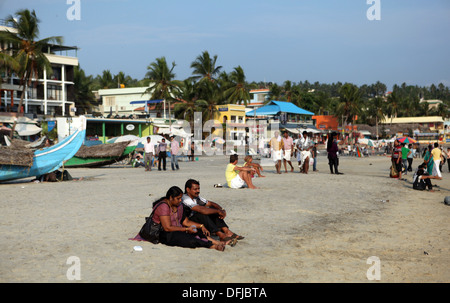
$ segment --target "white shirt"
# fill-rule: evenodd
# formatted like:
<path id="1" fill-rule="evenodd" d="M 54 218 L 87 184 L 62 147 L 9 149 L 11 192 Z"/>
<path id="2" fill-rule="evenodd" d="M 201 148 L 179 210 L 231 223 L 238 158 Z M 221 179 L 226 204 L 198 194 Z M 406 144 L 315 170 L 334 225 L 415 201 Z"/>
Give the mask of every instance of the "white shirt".
<path id="1" fill-rule="evenodd" d="M 304 138 L 303 135 L 300 140 L 300 143 L 301 149 L 305 150 L 306 149 L 309 147 L 310 142 L 308 137 Z"/>
<path id="2" fill-rule="evenodd" d="M 203 206 L 205 206 L 207 202 L 207 200 L 199 196 L 196 198 L 192 199 L 189 195 L 185 194 L 183 194 L 182 198 L 182 202 L 183 204 L 191 209 L 196 206 L 198 205 Z M 196 212 L 194 211 L 192 211 L 190 215 L 191 216 Z"/>
<path id="3" fill-rule="evenodd" d="M 155 150 L 154 145 L 150 139 L 150 141 L 148 144 L 147 140 L 144 144 L 144 150 L 146 154 L 152 153 L 155 154 Z"/>

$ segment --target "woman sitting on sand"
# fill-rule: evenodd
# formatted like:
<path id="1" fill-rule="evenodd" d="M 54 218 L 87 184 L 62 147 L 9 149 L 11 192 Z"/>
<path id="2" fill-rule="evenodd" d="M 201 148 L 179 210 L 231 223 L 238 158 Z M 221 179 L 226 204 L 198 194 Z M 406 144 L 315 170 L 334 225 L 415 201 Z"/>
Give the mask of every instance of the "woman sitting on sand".
<path id="1" fill-rule="evenodd" d="M 201 224 L 191 221 L 186 217 L 183 216 L 183 204 L 181 204 L 183 192 L 179 187 L 173 186 L 168 191 L 165 197 L 154 203 L 155 210 L 153 220 L 156 223 L 160 223 L 162 227 L 159 237 L 160 242 L 169 246 L 177 246 L 191 248 L 202 247 L 214 249 L 221 251 L 225 250 L 225 243 L 215 240 L 205 235 L 209 235 L 208 230 Z"/>

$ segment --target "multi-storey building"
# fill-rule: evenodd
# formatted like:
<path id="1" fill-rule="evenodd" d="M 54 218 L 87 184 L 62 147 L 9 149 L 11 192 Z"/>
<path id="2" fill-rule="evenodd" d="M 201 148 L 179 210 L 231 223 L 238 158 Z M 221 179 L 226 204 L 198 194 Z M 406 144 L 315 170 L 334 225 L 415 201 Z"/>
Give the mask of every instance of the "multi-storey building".
<path id="1" fill-rule="evenodd" d="M 39 75 L 38 79 L 33 79 L 31 86 L 26 88 L 24 97 L 23 106 L 19 111 L 32 116 L 40 116 L 44 115 L 53 116 L 74 116 L 76 111 L 75 104 L 74 69 L 78 64 L 78 59 L 76 55 L 78 48 L 53 44 L 49 44 L 43 51 L 51 64 L 53 73 L 49 75 L 45 70 L 39 71 Z M 5 68 L 0 70 L 1 74 L 0 95 L 0 112 L 17 112 L 19 103 L 23 90 L 20 79 L 15 73 L 11 73 Z M 0 20 L 0 31 L 4 31 L 17 32 L 15 28 L 7 26 L 5 22 Z M 6 45 L 0 45 L 0 51 L 6 50 Z M 75 56 L 68 56 L 69 52 L 75 53 Z"/>

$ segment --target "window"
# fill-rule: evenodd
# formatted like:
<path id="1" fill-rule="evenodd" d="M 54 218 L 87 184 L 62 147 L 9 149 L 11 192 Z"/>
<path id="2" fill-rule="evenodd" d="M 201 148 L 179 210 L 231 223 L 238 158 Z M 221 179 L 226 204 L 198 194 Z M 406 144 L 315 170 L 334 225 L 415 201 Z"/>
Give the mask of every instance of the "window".
<path id="1" fill-rule="evenodd" d="M 47 100 L 63 100 L 62 95 L 62 87 L 57 85 L 48 85 L 47 88 Z"/>
<path id="2" fill-rule="evenodd" d="M 108 97 L 104 97 L 104 106 L 106 107 L 110 107 L 115 106 L 115 98 L 114 96 L 110 96 Z"/>

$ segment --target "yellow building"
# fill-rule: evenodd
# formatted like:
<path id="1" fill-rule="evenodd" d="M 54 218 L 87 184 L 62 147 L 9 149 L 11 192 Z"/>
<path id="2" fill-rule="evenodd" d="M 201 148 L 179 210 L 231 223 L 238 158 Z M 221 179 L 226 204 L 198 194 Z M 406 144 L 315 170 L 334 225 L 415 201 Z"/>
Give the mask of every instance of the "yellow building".
<path id="1" fill-rule="evenodd" d="M 214 118 L 215 122 L 224 123 L 245 123 L 245 106 L 243 105 L 231 104 L 227 104 L 225 105 L 217 105 L 216 107 L 217 111 Z"/>
<path id="2" fill-rule="evenodd" d="M 223 128 L 223 136 L 221 136 L 220 131 L 216 129 L 212 134 L 223 137 L 225 139 L 229 138 L 232 140 L 240 140 L 245 138 L 247 124 L 246 126 L 245 105 L 229 104 L 224 105 L 217 105 L 216 107 L 217 111 L 214 116 L 214 122 L 217 124 L 221 124 Z"/>

